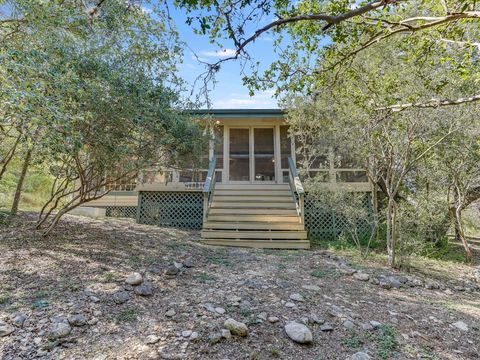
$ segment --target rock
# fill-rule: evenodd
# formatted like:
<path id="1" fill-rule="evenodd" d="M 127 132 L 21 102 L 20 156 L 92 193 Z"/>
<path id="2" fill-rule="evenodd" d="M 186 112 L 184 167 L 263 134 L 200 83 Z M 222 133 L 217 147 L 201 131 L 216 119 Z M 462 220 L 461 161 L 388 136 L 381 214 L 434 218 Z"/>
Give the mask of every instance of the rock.
<path id="1" fill-rule="evenodd" d="M 480 282 L 480 268 L 473 270 L 473 275 L 474 281 L 478 282 L 479 284 Z"/>
<path id="2" fill-rule="evenodd" d="M 428 282 L 425 284 L 425 288 L 428 289 L 432 290 L 435 289 L 439 289 L 439 287 L 440 287 L 438 283 L 434 282 Z"/>
<path id="3" fill-rule="evenodd" d="M 308 344 L 312 342 L 313 341 L 313 337 L 311 332 L 305 325 L 295 322 L 290 322 L 285 325 L 285 331 L 289 338 L 298 343 L 304 344 Z"/>
<path id="4" fill-rule="evenodd" d="M 303 285 L 302 288 L 306 290 L 313 291 L 319 291 L 321 290 L 319 286 L 315 285 Z"/>
<path id="5" fill-rule="evenodd" d="M 319 324 L 321 325 L 325 323 L 325 320 L 324 320 L 320 318 L 315 314 L 311 314 L 309 317 L 309 319 L 312 323 Z"/>
<path id="6" fill-rule="evenodd" d="M 348 330 L 353 330 L 354 326 L 354 323 L 353 322 L 349 320 L 345 320 L 343 323 L 343 326 Z"/>
<path id="7" fill-rule="evenodd" d="M 382 325 L 380 322 L 376 321 L 370 321 L 370 325 L 375 329 L 377 329 L 381 328 L 381 324 Z"/>
<path id="8" fill-rule="evenodd" d="M 176 315 L 176 313 L 174 309 L 170 309 L 164 314 L 168 317 L 172 317 Z"/>
<path id="9" fill-rule="evenodd" d="M 135 286 L 136 285 L 138 285 L 142 283 L 143 279 L 141 274 L 137 272 L 135 272 L 130 274 L 129 274 L 125 281 L 127 284 Z"/>
<path id="10" fill-rule="evenodd" d="M 68 316 L 68 321 L 71 326 L 75 326 L 80 327 L 86 325 L 88 320 L 86 316 L 82 314 L 76 314 L 78 315 L 73 315 L 69 317 Z"/>
<path id="11" fill-rule="evenodd" d="M 173 276 L 177 275 L 180 271 L 176 266 L 172 265 L 171 265 L 165 270 L 165 274 L 169 276 Z"/>
<path id="12" fill-rule="evenodd" d="M 68 323 L 62 322 L 57 322 L 52 324 L 51 325 L 48 333 L 48 337 L 53 340 L 65 337 L 69 335 L 71 333 L 72 329 Z"/>
<path id="13" fill-rule="evenodd" d="M 25 322 L 28 317 L 26 314 L 22 313 L 15 313 L 10 316 L 10 319 L 15 326 L 19 327 L 23 327 L 23 326 Z"/>
<path id="14" fill-rule="evenodd" d="M 211 303 L 207 303 L 202 306 L 208 311 L 214 313 L 216 313 L 215 308 Z"/>
<path id="15" fill-rule="evenodd" d="M 458 329 L 462 331 L 468 331 L 469 329 L 467 325 L 467 324 L 462 321 L 459 321 L 452 324 L 452 325 Z"/>
<path id="16" fill-rule="evenodd" d="M 369 323 L 363 323 L 361 324 L 362 330 L 366 331 L 370 331 L 374 329 L 374 327 Z"/>
<path id="17" fill-rule="evenodd" d="M 190 337 L 192 335 L 192 331 L 190 330 L 184 330 L 186 331 L 182 331 L 181 335 L 183 335 L 181 336 L 187 338 Z"/>
<path id="18" fill-rule="evenodd" d="M 126 291 L 119 291 L 115 293 L 114 293 L 112 297 L 113 301 L 117 304 L 121 304 L 124 303 L 129 300 L 130 297 L 128 292 Z"/>
<path id="19" fill-rule="evenodd" d="M 153 344 L 157 343 L 160 339 L 158 336 L 151 334 L 153 335 L 148 335 L 146 338 L 145 343 L 150 345 Z"/>
<path id="20" fill-rule="evenodd" d="M 304 297 L 300 294 L 296 293 L 292 294 L 291 294 L 289 298 L 292 300 L 300 302 L 304 302 L 305 301 Z"/>
<path id="21" fill-rule="evenodd" d="M 401 288 L 402 284 L 404 284 L 406 282 L 406 278 L 405 277 L 405 282 L 402 283 L 399 276 L 398 278 L 394 276 L 390 276 L 386 278 L 390 283 L 392 286 L 392 287 L 397 289 Z M 403 276 L 402 279 L 403 281 Z"/>
<path id="22" fill-rule="evenodd" d="M 261 313 L 257 315 L 257 318 L 263 321 L 266 321 L 267 320 L 267 316 L 268 316 L 266 312 L 261 312 Z"/>
<path id="23" fill-rule="evenodd" d="M 13 326 L 6 323 L 4 323 L 0 322 L 0 337 L 4 337 L 9 335 L 13 333 L 15 330 L 15 328 Z"/>
<path id="24" fill-rule="evenodd" d="M 183 263 L 174 261 L 173 264 L 173 266 L 179 270 L 181 270 L 183 267 Z"/>
<path id="25" fill-rule="evenodd" d="M 416 287 L 422 287 L 423 285 L 423 281 L 419 279 L 414 279 L 409 283 L 412 285 Z"/>
<path id="26" fill-rule="evenodd" d="M 226 312 L 224 308 L 220 307 L 217 307 L 213 310 L 215 310 L 215 312 L 221 315 L 225 314 L 225 312 Z"/>
<path id="27" fill-rule="evenodd" d="M 247 336 L 248 334 L 248 329 L 246 325 L 231 318 L 228 318 L 224 323 L 225 328 L 226 328 L 231 331 L 233 335 L 243 336 Z"/>
<path id="28" fill-rule="evenodd" d="M 194 267 L 193 262 L 194 261 L 190 258 L 187 258 L 183 263 L 184 267 L 189 268 L 190 268 Z"/>
<path id="29" fill-rule="evenodd" d="M 362 272 L 358 272 L 354 274 L 353 273 L 353 278 L 360 281 L 368 281 L 370 278 L 371 277 L 367 274 Z"/>
<path id="30" fill-rule="evenodd" d="M 370 356 L 366 353 L 362 352 L 357 352 L 351 356 L 350 360 L 370 360 Z"/>
<path id="31" fill-rule="evenodd" d="M 213 333 L 208 336 L 208 341 L 213 344 L 220 342 L 222 338 L 222 334 L 220 333 Z"/>
<path id="32" fill-rule="evenodd" d="M 392 284 L 391 283 L 388 279 L 384 278 L 381 278 L 379 281 L 380 288 L 381 287 L 385 289 L 390 289 L 392 288 Z"/>
<path id="33" fill-rule="evenodd" d="M 289 308 L 293 308 L 297 306 L 293 303 L 291 302 L 287 302 L 286 301 L 285 306 Z"/>
<path id="34" fill-rule="evenodd" d="M 268 317 L 268 321 L 271 323 L 275 323 L 279 321 L 279 318 L 274 316 L 270 316 L 272 317 Z"/>
<path id="35" fill-rule="evenodd" d="M 320 330 L 326 332 L 333 331 L 333 327 L 328 323 L 323 324 L 320 328 Z"/>
<path id="36" fill-rule="evenodd" d="M 226 329 L 222 329 L 221 332 L 221 336 L 226 339 L 231 339 L 232 335 L 230 330 Z"/>
<path id="37" fill-rule="evenodd" d="M 357 270 L 349 267 L 341 267 L 340 270 L 340 272 L 348 276 L 351 276 L 355 274 L 356 272 L 357 274 Z"/>
<path id="38" fill-rule="evenodd" d="M 152 296 L 153 294 L 153 287 L 151 283 L 149 282 L 145 282 L 140 285 L 136 287 L 135 288 L 134 290 L 135 294 L 142 296 Z"/>
<path id="39" fill-rule="evenodd" d="M 193 331 L 191 335 L 190 336 L 190 340 L 195 340 L 199 338 L 199 333 L 194 331 Z"/>
<path id="40" fill-rule="evenodd" d="M 371 283 L 373 285 L 379 285 L 380 283 L 379 279 L 377 278 L 370 278 L 369 283 Z"/>

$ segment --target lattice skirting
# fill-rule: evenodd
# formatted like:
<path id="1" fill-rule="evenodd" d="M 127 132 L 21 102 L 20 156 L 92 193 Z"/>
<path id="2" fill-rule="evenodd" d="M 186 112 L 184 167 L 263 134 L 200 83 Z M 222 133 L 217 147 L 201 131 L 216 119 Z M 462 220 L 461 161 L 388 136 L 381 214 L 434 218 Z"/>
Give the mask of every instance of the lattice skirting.
<path id="1" fill-rule="evenodd" d="M 203 218 L 203 197 L 201 192 L 139 192 L 139 201 L 140 207 L 137 220 L 139 223 L 153 225 L 174 227 L 186 229 L 201 229 Z"/>
<path id="2" fill-rule="evenodd" d="M 137 212 L 137 206 L 108 206 L 104 209 L 106 209 L 106 216 L 109 217 L 117 217 L 132 218 L 136 218 Z"/>
<path id="3" fill-rule="evenodd" d="M 336 214 L 333 211 L 327 212 L 318 208 L 315 204 L 315 200 L 305 195 L 305 226 L 308 232 L 309 239 L 314 240 L 314 239 L 323 240 L 337 240 L 342 233 L 346 233 L 349 226 L 343 217 Z M 360 237 L 369 237 L 371 230 L 369 224 L 361 221 L 357 222 Z M 364 200 L 364 206 L 371 209 L 370 201 L 367 193 Z"/>
<path id="4" fill-rule="evenodd" d="M 140 192 L 139 197 L 139 201 L 140 207 L 137 220 L 139 223 L 152 225 L 174 227 L 186 229 L 201 229 L 203 217 L 203 198 L 201 192 L 153 192 Z M 305 226 L 310 239 L 331 240 L 336 240 L 343 233 L 347 230 L 348 225 L 342 217 L 332 212 L 327 212 L 323 211 L 316 206 L 314 200 L 306 196 L 305 199 Z M 370 227 L 365 223 L 359 223 L 358 225 L 361 236 L 369 236 L 370 232 Z M 122 207 L 134 209 L 127 217 L 133 217 L 137 214 L 136 207 Z M 116 214 L 121 213 L 120 207 L 112 207 L 111 213 Z M 365 199 L 365 206 L 370 208 L 369 198 L 366 194 Z M 107 207 L 107 216 L 121 216 L 119 215 L 110 215 Z"/>

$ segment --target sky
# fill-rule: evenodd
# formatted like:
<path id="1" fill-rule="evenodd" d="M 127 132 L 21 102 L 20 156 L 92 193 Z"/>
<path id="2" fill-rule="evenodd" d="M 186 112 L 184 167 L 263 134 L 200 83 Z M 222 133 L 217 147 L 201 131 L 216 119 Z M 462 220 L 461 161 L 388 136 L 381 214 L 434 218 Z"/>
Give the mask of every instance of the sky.
<path id="1" fill-rule="evenodd" d="M 211 108 L 225 108 L 238 109 L 242 108 L 259 109 L 278 108 L 277 101 L 272 97 L 274 90 L 258 92 L 252 97 L 249 96 L 248 89 L 242 84 L 241 65 L 239 61 L 229 61 L 224 63 L 216 77 L 216 83 L 210 94 L 212 102 Z M 194 34 L 193 29 L 185 24 L 186 15 L 183 11 L 176 9 L 172 6 L 170 9 L 170 13 L 175 22 L 181 38 L 189 47 L 185 50 L 184 63 L 179 66 L 180 76 L 192 85 L 197 77 L 205 71 L 205 66 L 197 61 L 194 52 L 202 61 L 213 62 L 225 56 L 230 55 L 233 51 L 233 43 L 226 41 L 223 49 L 221 49 L 210 43 L 208 37 Z M 251 56 L 261 62 L 265 69 L 269 64 L 275 60 L 275 55 L 273 49 L 273 39 L 270 34 L 266 33 L 254 43 L 249 46 L 248 50 Z"/>

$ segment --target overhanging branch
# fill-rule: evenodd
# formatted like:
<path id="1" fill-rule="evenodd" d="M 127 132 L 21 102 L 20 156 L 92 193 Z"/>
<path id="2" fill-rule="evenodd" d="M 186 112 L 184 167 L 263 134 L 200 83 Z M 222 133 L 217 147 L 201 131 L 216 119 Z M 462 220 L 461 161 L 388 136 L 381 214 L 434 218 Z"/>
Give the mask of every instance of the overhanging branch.
<path id="1" fill-rule="evenodd" d="M 455 99 L 454 100 L 446 99 L 441 100 L 437 99 L 432 99 L 426 102 L 409 103 L 399 104 L 394 105 L 385 107 L 376 108 L 375 111 L 389 110 L 395 112 L 399 112 L 409 108 L 436 108 L 446 106 L 452 106 L 470 103 L 480 101 L 480 93 L 472 96 Z"/>

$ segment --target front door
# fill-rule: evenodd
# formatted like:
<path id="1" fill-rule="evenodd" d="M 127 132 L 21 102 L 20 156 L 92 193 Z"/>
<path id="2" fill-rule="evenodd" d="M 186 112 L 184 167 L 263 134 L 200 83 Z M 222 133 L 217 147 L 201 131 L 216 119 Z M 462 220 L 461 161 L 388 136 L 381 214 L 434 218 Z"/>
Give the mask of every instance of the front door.
<path id="1" fill-rule="evenodd" d="M 239 128 L 231 127 L 229 130 L 229 182 L 243 183 L 264 182 L 275 182 L 275 131 L 274 127 L 245 127 Z"/>

